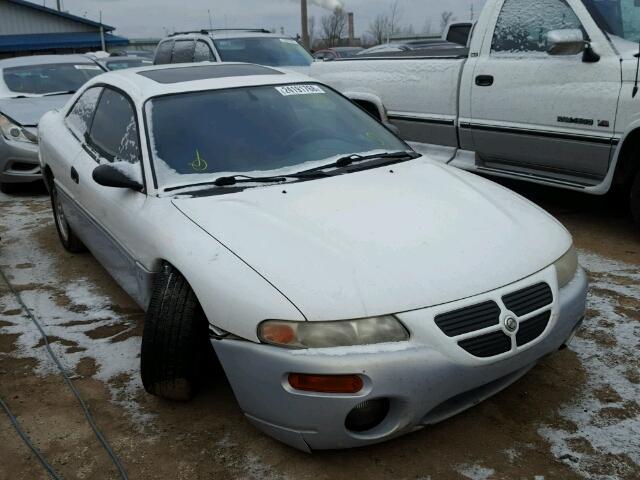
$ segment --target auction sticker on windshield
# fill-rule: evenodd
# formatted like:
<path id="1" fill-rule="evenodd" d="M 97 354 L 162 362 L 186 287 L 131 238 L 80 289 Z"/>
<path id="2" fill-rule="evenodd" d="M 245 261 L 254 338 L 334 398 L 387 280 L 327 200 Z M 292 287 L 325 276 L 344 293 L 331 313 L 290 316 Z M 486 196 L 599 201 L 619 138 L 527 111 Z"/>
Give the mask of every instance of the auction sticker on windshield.
<path id="1" fill-rule="evenodd" d="M 74 65 L 74 68 L 78 70 L 101 70 L 101 68 L 95 65 Z"/>
<path id="2" fill-rule="evenodd" d="M 315 85 L 288 85 L 290 86 L 276 87 L 274 88 L 284 96 L 299 95 L 320 94 L 324 94 L 325 92 L 323 89 Z"/>

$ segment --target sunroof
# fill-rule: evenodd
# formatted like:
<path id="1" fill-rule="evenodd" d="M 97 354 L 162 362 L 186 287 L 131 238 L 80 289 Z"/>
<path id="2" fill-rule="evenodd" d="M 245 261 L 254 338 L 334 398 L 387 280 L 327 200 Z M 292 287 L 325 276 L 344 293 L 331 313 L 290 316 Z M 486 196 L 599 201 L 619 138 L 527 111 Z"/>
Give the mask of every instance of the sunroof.
<path id="1" fill-rule="evenodd" d="M 236 77 L 258 75 L 282 75 L 282 73 L 273 69 L 257 65 L 243 64 L 224 65 L 209 64 L 207 65 L 200 65 L 191 67 L 171 68 L 138 72 L 139 75 L 146 77 L 159 83 L 167 84 L 194 81 L 215 78 Z"/>

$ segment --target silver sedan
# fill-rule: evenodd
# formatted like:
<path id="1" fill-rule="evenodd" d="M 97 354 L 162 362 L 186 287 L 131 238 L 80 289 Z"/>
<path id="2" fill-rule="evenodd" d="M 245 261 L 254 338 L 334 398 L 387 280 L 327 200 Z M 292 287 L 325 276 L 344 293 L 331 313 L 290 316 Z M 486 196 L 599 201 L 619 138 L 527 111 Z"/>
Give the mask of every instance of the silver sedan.
<path id="1" fill-rule="evenodd" d="M 23 57 L 0 60 L 0 190 L 6 193 L 12 192 L 17 184 L 33 182 L 42 179 L 38 159 L 38 145 L 37 126 L 42 115 L 48 111 L 59 108 L 64 105 L 75 91 L 88 80 L 104 71 L 102 67 L 86 57 L 79 55 L 48 55 Z"/>

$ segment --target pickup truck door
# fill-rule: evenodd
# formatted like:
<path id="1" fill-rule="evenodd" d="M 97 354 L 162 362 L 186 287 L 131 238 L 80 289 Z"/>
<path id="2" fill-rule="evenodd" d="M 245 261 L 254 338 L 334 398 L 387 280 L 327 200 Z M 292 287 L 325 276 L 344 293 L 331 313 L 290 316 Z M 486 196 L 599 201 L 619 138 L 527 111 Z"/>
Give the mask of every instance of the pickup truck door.
<path id="1" fill-rule="evenodd" d="M 582 54 L 552 56 L 547 53 L 547 33 L 554 30 L 582 30 L 585 40 L 603 37 L 583 5 L 573 0 L 499 0 L 502 8 L 496 8 L 490 25 L 495 25 L 494 33 L 487 32 L 471 79 L 471 122 L 460 126 L 471 130 L 480 167 L 551 178 L 563 182 L 585 186 L 599 183 L 607 173 L 613 145 L 617 143 L 614 134 L 616 108 L 621 86 L 619 60 L 606 42 L 598 42 L 599 60 L 586 61 Z"/>
<path id="2" fill-rule="evenodd" d="M 105 86 L 98 102 L 93 119 L 81 152 L 75 159 L 73 167 L 78 194 L 77 199 L 84 218 L 83 229 L 77 233 L 97 259 L 125 291 L 144 308 L 147 300 L 144 285 L 144 269 L 138 264 L 136 248 L 142 248 L 141 237 L 144 230 L 144 208 L 147 198 L 146 194 L 128 189 L 108 187 L 97 184 L 93 178 L 93 170 L 100 164 L 120 162 L 127 162 L 140 169 L 140 179 L 143 179 L 138 124 L 134 104 L 125 94 Z"/>

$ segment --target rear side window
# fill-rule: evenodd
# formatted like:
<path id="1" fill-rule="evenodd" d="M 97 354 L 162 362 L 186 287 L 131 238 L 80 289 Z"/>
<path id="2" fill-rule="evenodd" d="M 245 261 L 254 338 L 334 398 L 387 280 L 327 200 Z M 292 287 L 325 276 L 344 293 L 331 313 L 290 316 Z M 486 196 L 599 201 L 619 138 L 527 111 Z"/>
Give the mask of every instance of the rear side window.
<path id="1" fill-rule="evenodd" d="M 208 44 L 204 41 L 198 40 L 195 45 L 194 62 L 203 62 L 208 61 L 215 62 L 216 60 Z"/>
<path id="2" fill-rule="evenodd" d="M 103 89 L 102 87 L 94 87 L 87 90 L 81 95 L 65 119 L 65 123 L 75 136 L 80 140 L 84 141 L 85 134 L 89 129 L 93 115 L 101 93 Z"/>
<path id="3" fill-rule="evenodd" d="M 90 143 L 104 159 L 110 162 L 119 162 L 138 163 L 140 159 L 140 151 L 137 124 L 134 109 L 130 101 L 121 94 L 111 89 L 105 89 L 98 104 L 91 127 L 90 136 Z"/>
<path id="4" fill-rule="evenodd" d="M 171 63 L 189 63 L 193 62 L 195 46 L 194 40 L 177 40 L 174 45 Z"/>
<path id="5" fill-rule="evenodd" d="M 171 63 L 171 57 L 173 48 L 174 40 L 164 41 L 164 42 L 160 43 L 157 49 L 154 61 L 154 64 L 158 65 L 167 64 Z"/>

